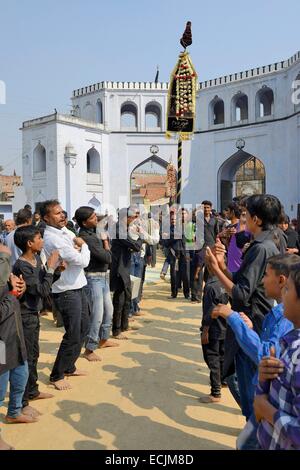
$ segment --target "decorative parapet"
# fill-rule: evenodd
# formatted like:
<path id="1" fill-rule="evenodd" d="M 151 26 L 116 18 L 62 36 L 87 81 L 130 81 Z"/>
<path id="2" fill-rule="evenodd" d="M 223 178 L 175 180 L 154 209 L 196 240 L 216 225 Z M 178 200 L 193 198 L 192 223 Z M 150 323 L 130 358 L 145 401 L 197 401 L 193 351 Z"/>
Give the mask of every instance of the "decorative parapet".
<path id="1" fill-rule="evenodd" d="M 263 66 L 232 74 L 205 81 L 198 84 L 198 90 L 200 90 L 216 86 L 224 85 L 246 79 L 259 77 L 271 73 L 278 72 L 289 67 L 300 60 L 300 51 L 286 60 Z M 168 89 L 169 83 L 165 82 L 121 82 L 103 81 L 92 85 L 74 90 L 73 92 L 72 99 L 102 90 L 146 90 L 167 91 Z"/>
<path id="2" fill-rule="evenodd" d="M 199 83 L 199 90 L 211 87 L 216 86 L 222 85 L 245 79 L 253 78 L 271 73 L 280 71 L 288 68 L 300 59 L 300 51 L 299 51 L 287 60 L 278 62 L 268 65 L 254 68 L 241 72 L 230 74 L 226 76 L 220 77 L 214 79 Z"/>
<path id="3" fill-rule="evenodd" d="M 96 122 L 85 120 L 81 118 L 70 115 L 54 113 L 55 114 L 48 115 L 38 118 L 30 120 L 23 122 L 22 129 L 24 129 L 43 124 L 51 122 L 55 122 L 64 123 L 83 126 L 89 128 L 104 130 L 104 125 Z"/>
<path id="4" fill-rule="evenodd" d="M 73 91 L 73 98 L 96 92 L 102 90 L 106 89 L 115 90 L 168 90 L 168 83 L 164 83 L 158 82 L 159 83 L 151 82 L 120 82 L 104 81 L 89 86 L 77 89 Z"/>

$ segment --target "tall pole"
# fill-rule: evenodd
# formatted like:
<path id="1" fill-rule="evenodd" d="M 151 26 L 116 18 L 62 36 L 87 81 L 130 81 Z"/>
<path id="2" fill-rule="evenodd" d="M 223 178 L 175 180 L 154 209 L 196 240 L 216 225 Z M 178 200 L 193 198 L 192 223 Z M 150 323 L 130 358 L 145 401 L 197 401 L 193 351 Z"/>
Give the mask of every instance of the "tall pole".
<path id="1" fill-rule="evenodd" d="M 179 137 L 178 144 L 177 163 L 178 172 L 177 175 L 177 186 L 176 203 L 179 204 L 180 204 L 181 200 L 181 193 L 182 173 L 182 140 L 180 136 Z"/>
<path id="2" fill-rule="evenodd" d="M 181 204 L 182 182 L 182 141 L 190 139 L 193 134 L 196 115 L 197 74 L 195 70 L 188 52 L 186 52 L 186 48 L 192 44 L 191 22 L 188 21 L 182 37 L 179 42 L 185 50 L 179 54 L 179 58 L 170 78 L 168 94 L 167 113 L 167 120 L 166 137 L 170 138 L 174 132 L 178 137 L 177 160 L 177 172 L 176 203 Z"/>

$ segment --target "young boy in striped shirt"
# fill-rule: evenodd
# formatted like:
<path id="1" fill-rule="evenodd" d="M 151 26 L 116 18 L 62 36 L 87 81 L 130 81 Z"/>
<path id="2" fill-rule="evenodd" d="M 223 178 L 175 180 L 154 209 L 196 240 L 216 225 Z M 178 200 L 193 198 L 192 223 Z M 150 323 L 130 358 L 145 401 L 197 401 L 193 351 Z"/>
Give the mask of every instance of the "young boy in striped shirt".
<path id="1" fill-rule="evenodd" d="M 281 341 L 281 351 L 280 360 L 275 357 L 275 351 L 271 351 L 270 357 L 264 357 L 259 364 L 259 382 L 254 403 L 254 410 L 256 419 L 259 423 L 257 437 L 261 448 L 267 450 L 300 450 L 300 263 L 291 267 L 289 278 L 283 291 L 284 316 L 293 323 L 294 329 L 285 335 Z"/>

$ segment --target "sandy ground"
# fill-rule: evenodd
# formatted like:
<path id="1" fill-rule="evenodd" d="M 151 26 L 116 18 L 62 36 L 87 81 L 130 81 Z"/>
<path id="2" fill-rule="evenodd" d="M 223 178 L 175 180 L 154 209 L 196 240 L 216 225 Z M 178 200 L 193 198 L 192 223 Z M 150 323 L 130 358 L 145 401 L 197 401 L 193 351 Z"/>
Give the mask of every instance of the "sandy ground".
<path id="1" fill-rule="evenodd" d="M 40 389 L 54 393 L 54 399 L 36 401 L 32 404 L 42 413 L 39 422 L 31 424 L 1 425 L 3 437 L 17 449 L 35 450 L 40 449 L 68 449 L 121 450 L 144 449 L 155 450 L 234 449 L 236 438 L 244 423 L 244 419 L 228 390 L 223 388 L 223 399 L 221 403 L 209 405 L 199 403 L 199 397 L 210 392 L 208 371 L 202 357 L 199 335 L 199 326 L 202 306 L 192 304 L 184 299 L 180 293 L 177 300 L 169 300 L 170 283 L 159 280 L 159 267 L 149 269 L 142 304 L 143 317 L 139 317 L 133 324 L 140 327 L 139 331 L 129 332 L 129 341 L 120 341 L 120 347 L 98 350 L 103 360 L 99 363 L 89 363 L 83 357 L 78 360 L 77 367 L 88 371 L 88 377 L 70 377 L 69 381 L 73 388 L 68 391 L 56 391 L 49 384 L 49 376 L 64 329 L 55 327 L 51 316 L 41 318 L 41 330 L 39 371 Z M 3 407 L 1 419 L 7 411 Z"/>

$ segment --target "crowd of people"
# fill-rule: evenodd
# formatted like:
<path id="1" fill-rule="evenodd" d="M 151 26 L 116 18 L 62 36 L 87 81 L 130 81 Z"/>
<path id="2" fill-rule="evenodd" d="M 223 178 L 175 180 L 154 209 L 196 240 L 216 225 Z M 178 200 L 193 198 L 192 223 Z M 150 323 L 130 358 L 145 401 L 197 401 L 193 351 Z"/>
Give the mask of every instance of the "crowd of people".
<path id="1" fill-rule="evenodd" d="M 222 399 L 222 387 L 228 387 L 246 419 L 246 425 L 237 442 L 237 449 L 300 449 L 300 366 L 299 362 L 300 318 L 300 246 L 295 224 L 291 224 L 279 200 L 272 195 L 256 195 L 245 198 L 236 198 L 221 215 L 214 212 L 210 201 L 203 201 L 201 207 L 193 211 L 178 207 L 168 209 L 167 224 L 135 206 L 119 210 L 117 222 L 106 216 L 98 216 L 93 208 L 84 205 L 77 209 L 71 222 L 57 199 L 45 201 L 33 215 L 29 205 L 20 210 L 14 220 L 5 220 L 0 237 L 0 406 L 4 402 L 8 385 L 10 389 L 5 422 L 10 423 L 33 423 L 39 419 L 39 412 L 29 404 L 33 400 L 50 399 L 54 395 L 39 390 L 38 375 L 40 316 L 44 310 L 52 310 L 57 326 L 63 326 L 65 330 L 49 379 L 56 390 L 63 391 L 71 388 L 67 376 L 85 376 L 86 372 L 75 367 L 83 347 L 83 357 L 88 361 L 101 361 L 97 348 L 115 347 L 128 338 L 127 331 L 135 329 L 134 318 L 141 315 L 140 306 L 147 265 L 155 266 L 157 245 L 161 247 L 166 259 L 160 275 L 164 280 L 170 267 L 171 300 L 176 299 L 181 289 L 186 300 L 202 305 L 201 341 L 204 359 L 210 371 L 211 394 L 200 399 L 205 403 L 216 403 Z M 0 434 L 0 449 L 11 449 Z"/>
<path id="2" fill-rule="evenodd" d="M 195 237 L 197 213 L 190 214 L 184 209 L 170 214 L 170 237 L 161 237 L 166 259 L 160 277 L 165 279 L 168 266 L 170 266 L 171 286 L 171 299 L 176 298 L 181 287 L 185 299 L 202 303 L 201 341 L 204 359 L 210 371 L 211 394 L 199 399 L 204 403 L 215 403 L 221 401 L 222 387 L 227 386 L 242 411 L 247 423 L 237 442 L 238 449 L 248 450 L 261 449 L 300 449 L 300 350 L 299 346 L 300 332 L 300 313 L 297 309 L 300 291 L 300 247 L 296 221 L 290 221 L 278 199 L 270 195 L 256 195 L 245 198 L 236 198 L 223 214 L 213 213 L 211 201 L 202 201 L 204 229 L 203 245 L 195 248 L 190 246 Z M 180 240 L 174 236 L 178 219 L 185 229 Z"/>

